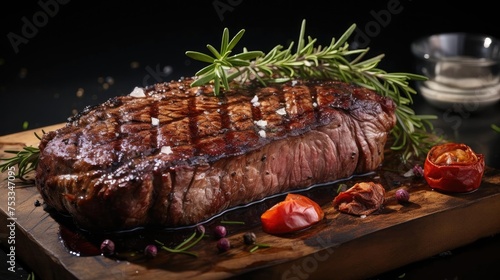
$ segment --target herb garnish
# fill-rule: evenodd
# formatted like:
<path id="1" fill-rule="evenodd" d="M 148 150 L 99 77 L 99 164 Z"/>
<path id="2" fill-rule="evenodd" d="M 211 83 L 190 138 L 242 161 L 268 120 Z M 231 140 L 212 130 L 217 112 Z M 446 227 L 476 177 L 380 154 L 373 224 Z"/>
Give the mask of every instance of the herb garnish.
<path id="1" fill-rule="evenodd" d="M 254 246 L 248 251 L 251 253 L 255 252 L 256 251 L 261 248 L 268 248 L 272 246 L 268 244 L 256 243 L 255 242 L 255 246 Z"/>
<path id="2" fill-rule="evenodd" d="M 219 223 L 224 224 L 234 224 L 245 225 L 245 222 L 243 221 L 235 221 L 221 220 L 221 222 Z"/>
<path id="3" fill-rule="evenodd" d="M 174 248 L 167 247 L 165 244 L 158 240 L 154 240 L 160 247 L 162 249 L 171 253 L 181 253 L 191 255 L 197 258 L 197 254 L 189 251 L 186 251 L 198 243 L 205 235 L 205 228 L 201 225 L 196 228 L 196 229 L 191 235 L 182 242 L 179 244 Z M 196 238 L 197 233 L 200 234 Z"/>
<path id="4" fill-rule="evenodd" d="M 4 152 L 10 154 L 14 154 L 14 156 L 9 158 L 0 158 L 0 159 L 6 162 L 0 165 L 0 171 L 3 172 L 13 166 L 18 166 L 18 170 L 15 176 L 17 179 L 25 180 L 25 176 L 30 172 L 36 169 L 39 159 L 39 155 L 40 153 L 39 148 L 30 146 L 25 146 L 21 151 L 7 150 Z M 41 141 L 41 137 L 35 133 L 35 136 Z"/>
<path id="5" fill-rule="evenodd" d="M 395 140 L 391 148 L 395 150 L 403 150 L 403 160 L 426 153 L 437 142 L 431 139 L 427 132 L 434 129 L 430 121 L 438 117 L 431 115 L 416 115 L 409 106 L 413 103 L 412 95 L 417 93 L 409 84 L 410 81 L 427 80 L 425 76 L 408 73 L 389 73 L 376 67 L 384 56 L 383 54 L 369 59 L 363 60 L 370 48 L 350 50 L 347 41 L 357 27 L 354 23 L 337 41 L 333 37 L 329 46 L 323 47 L 319 45 L 315 46 L 317 40 L 310 37 L 305 41 L 305 21 L 303 19 L 296 51 L 293 53 L 294 41 L 285 50 L 280 44 L 266 54 L 261 51 L 248 51 L 245 47 L 241 53 L 233 54 L 233 49 L 243 36 L 245 29 L 240 30 L 230 41 L 227 27 L 223 31 L 221 44 L 219 52 L 211 44 L 206 45 L 212 55 L 205 54 L 195 51 L 187 51 L 186 56 L 210 64 L 196 73 L 197 78 L 191 86 L 198 86 L 213 82 L 215 95 L 221 94 L 221 89 L 230 90 L 229 84 L 233 81 L 243 84 L 251 80 L 257 80 L 263 85 L 270 83 L 283 82 L 298 78 L 311 79 L 334 79 L 353 83 L 374 90 L 383 96 L 391 97 L 397 106 L 396 110 L 397 126 L 392 130 Z M 350 56 L 356 56 L 351 61 Z"/>

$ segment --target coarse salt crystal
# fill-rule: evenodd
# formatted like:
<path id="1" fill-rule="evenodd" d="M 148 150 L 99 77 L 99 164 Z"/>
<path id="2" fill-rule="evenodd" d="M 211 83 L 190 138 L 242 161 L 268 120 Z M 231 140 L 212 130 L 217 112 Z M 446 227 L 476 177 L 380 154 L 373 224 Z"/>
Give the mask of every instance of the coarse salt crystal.
<path id="1" fill-rule="evenodd" d="M 152 117 L 151 120 L 151 124 L 154 126 L 158 126 L 159 124 L 159 119 L 154 117 Z"/>
<path id="2" fill-rule="evenodd" d="M 281 108 L 277 110 L 276 109 L 276 113 L 283 116 L 284 115 L 286 115 L 286 111 L 285 108 Z"/>
<path id="3" fill-rule="evenodd" d="M 130 94 L 130 96 L 135 97 L 144 97 L 146 96 L 144 92 L 143 88 L 137 87 L 135 87 L 133 91 Z"/>
<path id="4" fill-rule="evenodd" d="M 267 121 L 263 120 L 257 120 L 259 121 L 254 121 L 254 123 L 258 126 L 262 128 L 265 128 L 267 125 Z"/>
<path id="5" fill-rule="evenodd" d="M 252 99 L 251 101 L 252 105 L 252 106 L 257 107 L 259 107 L 260 106 L 260 102 L 257 101 L 259 100 L 257 95 L 255 95 Z"/>
<path id="6" fill-rule="evenodd" d="M 266 131 L 262 130 L 258 130 L 260 131 L 258 132 L 260 137 L 265 138 L 266 138 Z"/>
<path id="7" fill-rule="evenodd" d="M 404 174 L 403 176 L 406 177 L 410 177 L 414 175 L 413 169 L 411 169 L 405 173 Z"/>
<path id="8" fill-rule="evenodd" d="M 251 103 L 255 103 L 258 102 L 258 96 L 256 95 L 252 98 Z"/>
<path id="9" fill-rule="evenodd" d="M 165 146 L 161 147 L 161 153 L 166 154 L 168 155 L 173 153 L 173 152 L 170 146 Z"/>
<path id="10" fill-rule="evenodd" d="M 367 215 L 361 215 L 360 218 L 363 219 L 367 217 Z"/>

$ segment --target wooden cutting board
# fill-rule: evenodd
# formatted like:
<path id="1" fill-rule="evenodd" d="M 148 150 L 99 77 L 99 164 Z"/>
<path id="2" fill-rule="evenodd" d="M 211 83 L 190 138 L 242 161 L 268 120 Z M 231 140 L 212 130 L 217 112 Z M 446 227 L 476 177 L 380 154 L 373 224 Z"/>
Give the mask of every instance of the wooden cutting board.
<path id="1" fill-rule="evenodd" d="M 32 183 L 10 180 L 6 171 L 0 176 L 0 237 L 8 253 L 15 253 L 15 262 L 24 262 L 44 280 L 55 279 L 130 279 L 140 277 L 148 279 L 219 279 L 237 277 L 241 279 L 254 279 L 260 277 L 272 279 L 358 279 L 370 277 L 401 266 L 436 255 L 441 252 L 468 244 L 480 238 L 500 233 L 500 170 L 487 168 L 480 188 L 473 193 L 450 195 L 431 190 L 422 178 L 407 178 L 400 175 L 409 169 L 398 163 L 390 164 L 391 158 L 387 157 L 382 168 L 373 173 L 319 187 L 303 192 L 320 203 L 326 214 L 324 221 L 306 230 L 285 236 L 275 236 L 264 233 L 260 228 L 259 219 L 261 212 L 284 197 L 278 197 L 240 209 L 229 212 L 206 223 L 207 232 L 222 221 L 238 221 L 246 224 L 225 224 L 228 230 L 232 248 L 223 254 L 217 251 L 215 238 L 209 236 L 205 237 L 191 249 L 197 256 L 170 253 L 161 249 L 154 259 L 144 257 L 141 248 L 153 238 L 174 246 L 192 233 L 194 229 L 171 231 L 138 231 L 116 234 L 95 234 L 83 232 L 75 228 L 68 217 L 61 216 L 44 207 L 43 201 Z M 387 189 L 385 207 L 378 213 L 362 218 L 339 213 L 330 206 L 340 184 L 350 186 L 357 181 L 380 181 Z M 36 146 L 38 141 L 34 134 L 52 130 L 62 126 L 57 125 L 0 137 L 0 158 L 10 157 L 3 151 L 21 149 L 23 145 Z M 110 236 L 123 248 L 114 258 L 94 253 L 101 240 Z M 245 245 L 242 236 L 247 230 L 257 234 L 257 242 L 271 246 L 250 252 L 253 246 Z M 411 197 L 409 204 L 399 204 L 394 198 L 394 190 L 402 186 L 409 190 Z M 15 231 L 8 227 L 13 220 L 15 224 Z M 10 209 L 7 201 L 16 201 Z M 16 244 L 8 245 L 9 240 L 14 240 Z M 13 190 L 9 194 L 9 185 Z"/>

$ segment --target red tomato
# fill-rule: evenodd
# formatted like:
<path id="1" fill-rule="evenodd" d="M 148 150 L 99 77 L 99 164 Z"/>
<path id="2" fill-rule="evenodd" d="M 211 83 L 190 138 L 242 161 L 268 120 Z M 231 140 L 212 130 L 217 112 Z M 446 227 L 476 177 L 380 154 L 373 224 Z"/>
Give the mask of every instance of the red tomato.
<path id="1" fill-rule="evenodd" d="M 285 200 L 278 203 L 269 209 L 261 215 L 262 226 L 264 231 L 270 234 L 283 234 L 303 229 L 319 222 L 324 218 L 324 213 L 320 206 L 317 203 L 305 196 L 297 194 L 288 194 L 285 199 Z"/>
<path id="2" fill-rule="evenodd" d="M 449 143 L 432 147 L 427 156 L 424 166 L 424 177 L 431 188 L 447 192 L 469 192 L 475 190 L 480 186 L 485 166 L 484 155 L 474 153 L 470 147 L 464 144 Z"/>

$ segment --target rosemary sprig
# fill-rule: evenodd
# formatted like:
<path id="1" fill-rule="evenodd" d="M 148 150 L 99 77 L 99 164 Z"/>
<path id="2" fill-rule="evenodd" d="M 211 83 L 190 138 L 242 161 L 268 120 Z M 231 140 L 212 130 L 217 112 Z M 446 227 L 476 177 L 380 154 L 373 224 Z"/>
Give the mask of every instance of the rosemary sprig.
<path id="1" fill-rule="evenodd" d="M 243 221 L 233 221 L 225 220 L 221 220 L 220 224 L 221 223 L 222 224 L 226 224 L 237 225 L 235 224 L 241 225 L 245 225 L 245 222 Z"/>
<path id="2" fill-rule="evenodd" d="M 382 54 L 369 59 L 363 60 L 370 48 L 351 50 L 347 41 L 356 28 L 355 23 L 337 40 L 333 37 L 329 46 L 316 45 L 317 40 L 310 37 L 305 40 L 305 21 L 303 19 L 297 46 L 294 53 L 294 42 L 290 43 L 289 47 L 285 49 L 279 44 L 266 54 L 261 51 L 249 51 L 244 47 L 242 53 L 232 54 L 234 48 L 244 34 L 244 29 L 240 30 L 230 41 L 228 28 L 224 28 L 220 50 L 218 52 L 211 44 L 207 45 L 211 55 L 195 51 L 187 51 L 186 56 L 210 64 L 196 73 L 197 78 L 191 86 L 198 86 L 213 82 L 215 95 L 219 95 L 221 91 L 230 89 L 230 83 L 234 81 L 243 84 L 248 81 L 257 80 L 263 85 L 288 81 L 295 78 L 314 79 L 334 79 L 352 83 L 374 90 L 383 96 L 391 97 L 397 106 L 396 112 L 397 124 L 391 133 L 396 137 L 391 149 L 396 150 L 402 150 L 404 159 L 425 154 L 436 141 L 430 139 L 427 132 L 434 130 L 430 121 L 438 117 L 431 115 L 418 115 L 409 107 L 413 102 L 412 95 L 417 93 L 409 84 L 410 81 L 427 80 L 425 76 L 409 73 L 389 73 L 377 67 L 384 55 Z"/>
<path id="3" fill-rule="evenodd" d="M 187 254 L 192 256 L 197 257 L 197 254 L 193 252 L 187 250 L 191 248 L 195 245 L 205 236 L 205 232 L 204 229 L 201 231 L 197 230 L 195 231 L 187 238 L 182 242 L 175 247 L 174 248 L 170 248 L 165 245 L 165 244 L 158 240 L 154 240 L 160 247 L 162 249 L 171 253 L 178 253 Z M 198 237 L 196 237 L 197 232 L 198 233 L 199 233 Z"/>
<path id="4" fill-rule="evenodd" d="M 491 124 L 491 128 L 496 132 L 500 133 L 500 126 L 493 124 Z"/>
<path id="5" fill-rule="evenodd" d="M 248 251 L 251 253 L 252 253 L 256 251 L 261 248 L 268 248 L 272 246 L 268 244 L 259 243 L 255 243 L 253 247 Z"/>
<path id="6" fill-rule="evenodd" d="M 19 151 L 10 150 L 6 150 L 5 153 L 14 154 L 14 156 L 9 158 L 0 158 L 0 161 L 6 161 L 2 164 L 0 164 L 0 171 L 3 172 L 17 165 L 18 167 L 15 177 L 22 180 L 25 180 L 25 176 L 30 172 L 36 169 L 39 161 L 39 156 L 40 152 L 38 147 L 26 146 Z M 35 136 L 41 141 L 41 137 L 35 133 Z"/>

